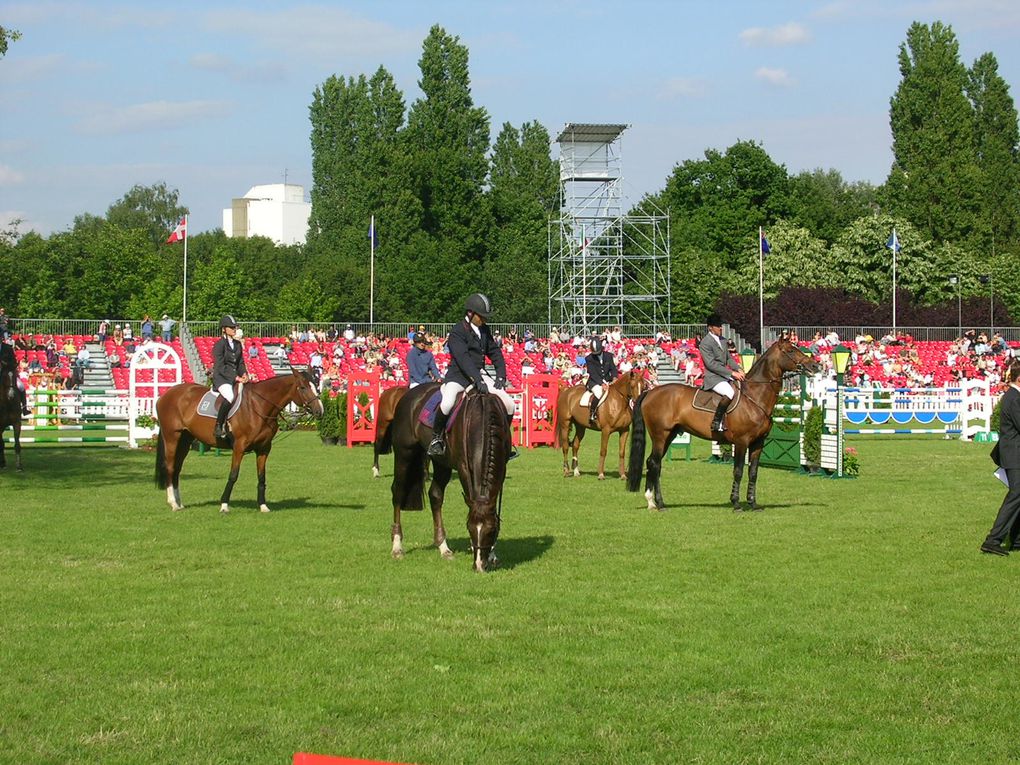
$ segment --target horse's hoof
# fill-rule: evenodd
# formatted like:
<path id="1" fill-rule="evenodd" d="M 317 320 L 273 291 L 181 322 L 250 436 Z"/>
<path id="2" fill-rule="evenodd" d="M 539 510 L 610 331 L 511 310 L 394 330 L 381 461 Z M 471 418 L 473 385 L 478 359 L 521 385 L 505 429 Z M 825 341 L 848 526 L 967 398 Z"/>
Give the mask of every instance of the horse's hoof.
<path id="1" fill-rule="evenodd" d="M 574 469 L 573 473 L 573 477 L 577 478 L 581 476 L 581 471 L 578 469 Z"/>
<path id="2" fill-rule="evenodd" d="M 445 560 L 454 560 L 454 552 L 451 550 L 440 551 L 441 557 Z"/>
<path id="3" fill-rule="evenodd" d="M 602 481 L 605 480 L 605 475 L 603 474 L 599 474 L 598 476 L 598 480 Z"/>
<path id="4" fill-rule="evenodd" d="M 270 509 L 266 504 L 262 504 L 259 509 L 261 513 L 269 513 Z"/>
<path id="5" fill-rule="evenodd" d="M 220 509 L 220 513 L 224 514 L 228 514 L 229 512 L 229 507 L 227 503 L 222 503 Z"/>
<path id="6" fill-rule="evenodd" d="M 762 506 L 755 504 L 751 504 L 751 505 L 749 509 L 754 512 L 762 512 L 764 508 Z"/>
<path id="7" fill-rule="evenodd" d="M 744 510 L 742 506 L 738 504 L 734 505 L 733 506 L 733 512 L 736 513 L 740 513 L 744 512 Z"/>
<path id="8" fill-rule="evenodd" d="M 405 552 L 401 549 L 399 550 L 393 550 L 391 554 L 394 560 L 399 560 L 404 559 Z"/>
<path id="9" fill-rule="evenodd" d="M 378 467 L 373 466 L 372 470 L 373 478 L 379 478 L 380 476 L 380 471 Z"/>

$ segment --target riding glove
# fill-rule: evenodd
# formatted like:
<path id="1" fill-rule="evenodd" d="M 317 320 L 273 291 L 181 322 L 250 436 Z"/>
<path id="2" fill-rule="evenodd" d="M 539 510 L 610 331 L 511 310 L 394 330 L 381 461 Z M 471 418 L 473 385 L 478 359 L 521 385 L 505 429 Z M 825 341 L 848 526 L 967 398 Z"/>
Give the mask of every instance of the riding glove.
<path id="1" fill-rule="evenodd" d="M 507 382 L 505 378 L 500 377 L 495 380 L 495 387 L 500 390 L 505 390 Z"/>
<path id="2" fill-rule="evenodd" d="M 489 392 L 488 387 L 485 381 L 480 378 L 475 382 L 474 386 L 476 391 L 480 393 L 485 394 Z"/>

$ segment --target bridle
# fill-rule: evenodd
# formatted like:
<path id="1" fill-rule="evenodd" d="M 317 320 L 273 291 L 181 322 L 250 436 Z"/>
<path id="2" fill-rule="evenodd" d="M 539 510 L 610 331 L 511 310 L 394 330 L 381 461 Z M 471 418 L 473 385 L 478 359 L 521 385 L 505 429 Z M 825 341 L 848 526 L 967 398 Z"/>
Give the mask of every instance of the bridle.
<path id="1" fill-rule="evenodd" d="M 307 379 L 299 375 L 297 392 L 303 399 L 295 401 L 303 412 L 311 415 L 311 404 L 318 399 Z M 248 391 L 249 395 L 269 405 L 271 412 L 268 416 L 258 411 L 254 412 L 265 421 L 274 421 L 278 419 L 280 414 L 290 401 L 279 404 L 258 393 L 253 385 L 252 389 Z M 302 382 L 307 384 L 308 391 L 303 390 L 306 386 L 301 385 Z"/>

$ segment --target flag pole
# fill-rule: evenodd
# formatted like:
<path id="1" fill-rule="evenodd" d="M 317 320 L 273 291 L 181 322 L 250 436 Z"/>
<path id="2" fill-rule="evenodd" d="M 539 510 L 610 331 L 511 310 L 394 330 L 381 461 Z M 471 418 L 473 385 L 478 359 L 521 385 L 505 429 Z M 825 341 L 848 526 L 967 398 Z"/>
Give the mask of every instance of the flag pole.
<path id="1" fill-rule="evenodd" d="M 897 258 L 898 240 L 894 226 L 892 235 L 893 245 L 893 272 L 892 317 L 892 328 L 894 339 L 897 334 L 897 307 L 896 303 L 897 279 Z"/>
<path id="2" fill-rule="evenodd" d="M 760 351 L 763 355 L 765 351 L 764 322 L 763 293 L 763 230 L 761 226 L 759 228 L 759 308 L 760 330 Z"/>
<path id="3" fill-rule="evenodd" d="M 370 264 L 370 325 L 374 325 L 374 262 L 375 240 L 374 215 L 372 215 L 370 225 L 370 245 L 371 249 Z"/>
<path id="4" fill-rule="evenodd" d="M 183 289 L 182 324 L 187 323 L 187 299 L 188 263 L 188 217 L 187 213 L 184 217 L 185 224 L 184 251 Z"/>

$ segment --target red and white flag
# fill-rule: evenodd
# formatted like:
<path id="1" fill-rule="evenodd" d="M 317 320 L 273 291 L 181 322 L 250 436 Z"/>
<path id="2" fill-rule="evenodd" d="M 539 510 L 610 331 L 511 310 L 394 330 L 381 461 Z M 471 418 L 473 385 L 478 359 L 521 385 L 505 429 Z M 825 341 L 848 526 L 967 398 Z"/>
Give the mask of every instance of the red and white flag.
<path id="1" fill-rule="evenodd" d="M 181 218 L 180 222 L 169 236 L 165 243 L 173 243 L 186 240 L 186 234 L 187 236 L 186 225 L 187 216 Z"/>

